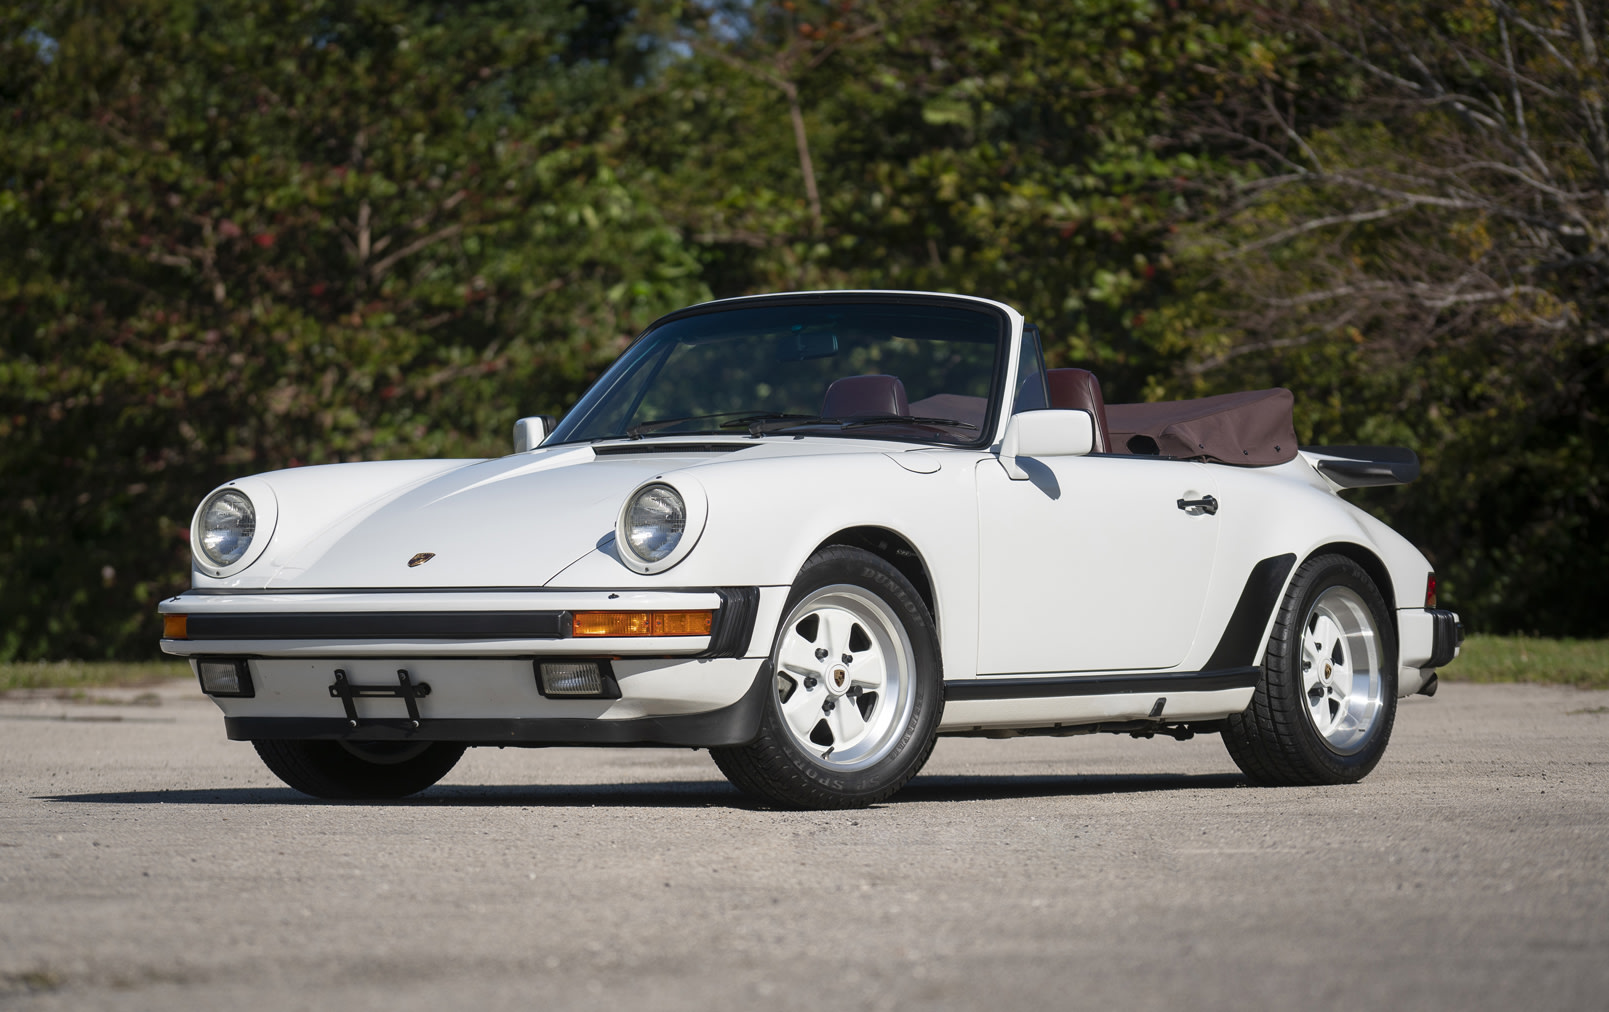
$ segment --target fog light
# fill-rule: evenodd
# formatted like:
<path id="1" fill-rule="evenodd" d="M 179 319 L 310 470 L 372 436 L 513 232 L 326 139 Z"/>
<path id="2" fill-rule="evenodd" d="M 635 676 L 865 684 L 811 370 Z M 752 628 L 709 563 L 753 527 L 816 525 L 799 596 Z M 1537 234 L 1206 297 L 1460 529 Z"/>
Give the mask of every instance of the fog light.
<path id="1" fill-rule="evenodd" d="M 203 692 L 212 696 L 241 697 L 254 697 L 254 689 L 247 663 L 244 659 L 197 659 L 196 668 Z"/>
<path id="2" fill-rule="evenodd" d="M 592 660 L 570 661 L 536 661 L 538 687 L 541 694 L 546 697 L 579 698 L 621 698 L 608 660 Z"/>

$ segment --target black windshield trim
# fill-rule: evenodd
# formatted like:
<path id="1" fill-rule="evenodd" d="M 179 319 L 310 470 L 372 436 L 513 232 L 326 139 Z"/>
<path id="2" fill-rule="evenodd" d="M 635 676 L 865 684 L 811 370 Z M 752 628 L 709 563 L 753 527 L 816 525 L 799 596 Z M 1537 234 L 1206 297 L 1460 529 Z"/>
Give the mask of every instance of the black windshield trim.
<path id="1" fill-rule="evenodd" d="M 1000 328 L 996 343 L 996 357 L 987 414 L 974 440 L 963 442 L 940 439 L 919 439 L 881 435 L 875 438 L 918 445 L 970 449 L 989 447 L 1012 392 L 1005 390 L 1007 373 L 1017 350 L 1012 340 L 1010 315 L 1001 306 L 971 297 L 911 292 L 887 292 L 832 291 L 748 296 L 703 303 L 675 311 L 658 318 L 624 349 L 615 362 L 621 361 L 659 328 L 684 319 L 735 310 L 792 305 L 904 305 L 954 308 L 960 306 L 994 316 Z M 576 409 L 584 403 L 591 392 L 591 386 L 560 420 L 554 431 L 562 430 Z M 810 433 L 831 438 L 866 438 L 853 431 L 834 430 Z M 559 441 L 545 440 L 544 446 L 585 444 L 595 442 L 596 438 L 573 438 Z M 694 433 L 673 431 L 662 436 L 686 436 Z M 644 433 L 639 440 L 659 438 L 655 433 Z"/>

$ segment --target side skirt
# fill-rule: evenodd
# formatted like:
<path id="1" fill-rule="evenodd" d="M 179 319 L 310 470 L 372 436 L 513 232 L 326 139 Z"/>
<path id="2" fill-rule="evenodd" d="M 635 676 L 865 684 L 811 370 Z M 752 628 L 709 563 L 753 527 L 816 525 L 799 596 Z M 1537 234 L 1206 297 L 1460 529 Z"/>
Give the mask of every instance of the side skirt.
<path id="1" fill-rule="evenodd" d="M 945 701 L 1016 699 L 1123 694 L 1145 694 L 1213 691 L 1254 687 L 1261 670 L 1256 665 L 1188 673 L 1164 673 L 1112 676 L 1024 677 L 981 676 L 970 679 L 945 681 Z"/>
<path id="2" fill-rule="evenodd" d="M 1069 735 L 1106 731 L 1148 736 L 1159 733 L 1181 738 L 1209 728 L 1210 723 L 1244 710 L 1250 703 L 1261 668 L 1251 667 L 1188 673 L 1036 677 L 983 677 L 946 683 L 946 704 L 940 734 L 1006 737 L 1027 734 Z"/>

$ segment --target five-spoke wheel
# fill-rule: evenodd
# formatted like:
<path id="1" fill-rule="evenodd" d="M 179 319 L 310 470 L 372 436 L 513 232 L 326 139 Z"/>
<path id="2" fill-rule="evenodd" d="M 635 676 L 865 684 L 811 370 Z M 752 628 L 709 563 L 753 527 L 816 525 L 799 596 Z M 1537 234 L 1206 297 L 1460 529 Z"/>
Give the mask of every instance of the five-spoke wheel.
<path id="1" fill-rule="evenodd" d="M 712 750 L 719 767 L 736 786 L 769 802 L 793 808 L 858 808 L 886 798 L 916 773 L 931 751 L 942 706 L 942 685 L 934 626 L 925 604 L 902 573 L 881 558 L 859 549 L 833 546 L 815 555 L 799 574 L 770 660 L 775 691 L 769 696 L 759 738 L 750 745 Z"/>
<path id="2" fill-rule="evenodd" d="M 1384 752 L 1394 720 L 1396 697 L 1396 643 L 1386 604 L 1372 578 L 1352 559 L 1335 554 L 1311 558 L 1297 570 L 1278 613 L 1249 709 L 1227 719 L 1223 737 L 1233 759 L 1253 782 L 1264 784 L 1327 784 L 1356 782 L 1372 770 Z"/>
<path id="3" fill-rule="evenodd" d="M 1309 610 L 1301 638 L 1300 666 L 1307 711 L 1315 729 L 1333 751 L 1344 755 L 1356 752 L 1368 739 L 1382 705 L 1382 641 L 1367 604 L 1357 592 L 1343 585 L 1325 589 Z"/>
<path id="4" fill-rule="evenodd" d="M 854 585 L 842 584 L 821 588 L 796 605 L 783 627 L 777 652 L 776 689 L 782 716 L 797 746 L 836 768 L 857 769 L 876 763 L 894 746 L 914 703 L 913 650 L 908 633 L 884 600 Z"/>

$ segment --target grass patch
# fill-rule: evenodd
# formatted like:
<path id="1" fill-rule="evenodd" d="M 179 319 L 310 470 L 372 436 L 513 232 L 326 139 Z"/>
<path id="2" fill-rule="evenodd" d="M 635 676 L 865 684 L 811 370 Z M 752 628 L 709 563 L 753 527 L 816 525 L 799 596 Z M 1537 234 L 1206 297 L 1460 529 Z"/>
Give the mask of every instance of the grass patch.
<path id="1" fill-rule="evenodd" d="M 0 692 L 21 689 L 67 689 L 152 686 L 171 679 L 193 677 L 187 663 L 170 661 L 144 662 L 67 662 L 0 663 Z"/>
<path id="2" fill-rule="evenodd" d="M 1473 635 L 1466 639 L 1459 657 L 1437 673 L 1447 682 L 1506 683 L 1521 682 L 1566 685 L 1589 689 L 1609 689 L 1609 640 L 1556 639 L 1516 636 Z"/>

